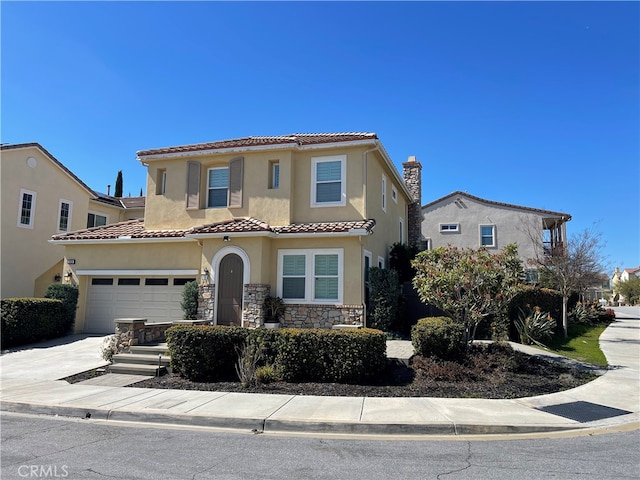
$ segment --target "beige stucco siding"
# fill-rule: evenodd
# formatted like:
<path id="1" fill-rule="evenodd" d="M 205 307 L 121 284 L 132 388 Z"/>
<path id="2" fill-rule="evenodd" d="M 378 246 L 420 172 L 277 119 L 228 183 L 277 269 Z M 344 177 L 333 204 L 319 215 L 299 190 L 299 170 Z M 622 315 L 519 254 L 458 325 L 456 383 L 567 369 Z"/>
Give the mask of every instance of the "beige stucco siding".
<path id="1" fill-rule="evenodd" d="M 2 231 L 1 235 L 2 251 L 2 297 L 23 296 L 33 296 L 35 280 L 58 263 L 63 256 L 63 248 L 47 243 L 52 235 L 59 233 L 58 225 L 61 200 L 71 204 L 69 231 L 86 228 L 87 208 L 90 193 L 37 148 L 30 147 L 13 150 L 2 150 Z M 21 198 L 21 189 L 35 194 L 35 207 L 32 212 L 33 224 L 31 228 L 18 227 Z M 50 279 L 50 283 L 54 282 L 55 272 Z"/>

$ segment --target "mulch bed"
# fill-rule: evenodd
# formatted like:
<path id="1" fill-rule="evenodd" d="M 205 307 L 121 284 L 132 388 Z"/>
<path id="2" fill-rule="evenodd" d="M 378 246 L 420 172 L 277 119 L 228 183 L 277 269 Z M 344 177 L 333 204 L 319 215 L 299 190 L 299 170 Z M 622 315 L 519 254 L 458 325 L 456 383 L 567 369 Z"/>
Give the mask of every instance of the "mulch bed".
<path id="1" fill-rule="evenodd" d="M 574 388 L 593 380 L 597 375 L 533 357 L 503 346 L 474 346 L 466 357 L 453 361 L 447 361 L 415 356 L 410 367 L 389 363 L 381 376 L 374 382 L 364 385 L 332 383 L 290 383 L 280 382 L 244 387 L 238 381 L 216 382 L 194 382 L 183 378 L 176 374 L 170 374 L 136 383 L 133 387 L 252 393 L 335 396 L 475 398 L 506 399 L 542 395 Z"/>

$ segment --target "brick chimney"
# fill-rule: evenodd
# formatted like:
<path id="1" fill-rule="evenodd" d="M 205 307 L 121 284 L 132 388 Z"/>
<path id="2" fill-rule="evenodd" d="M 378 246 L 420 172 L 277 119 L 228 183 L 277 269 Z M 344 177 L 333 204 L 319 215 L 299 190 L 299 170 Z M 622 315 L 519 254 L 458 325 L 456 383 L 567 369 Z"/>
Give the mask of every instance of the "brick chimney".
<path id="1" fill-rule="evenodd" d="M 413 198 L 413 202 L 408 205 L 407 222 L 408 234 L 407 243 L 412 246 L 416 246 L 420 248 L 421 244 L 421 224 L 422 220 L 421 209 L 421 175 L 422 165 L 417 161 L 415 156 L 409 156 L 407 162 L 402 163 L 404 180 L 407 187 Z"/>

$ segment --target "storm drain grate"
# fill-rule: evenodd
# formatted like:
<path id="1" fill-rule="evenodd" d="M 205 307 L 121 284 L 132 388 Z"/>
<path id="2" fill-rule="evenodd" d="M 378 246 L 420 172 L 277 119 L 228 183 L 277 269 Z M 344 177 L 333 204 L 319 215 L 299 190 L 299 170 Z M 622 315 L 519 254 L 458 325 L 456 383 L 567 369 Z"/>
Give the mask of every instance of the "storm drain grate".
<path id="1" fill-rule="evenodd" d="M 628 414 L 632 412 L 583 401 L 578 401 L 567 403 L 536 408 L 539 410 L 583 423 Z"/>

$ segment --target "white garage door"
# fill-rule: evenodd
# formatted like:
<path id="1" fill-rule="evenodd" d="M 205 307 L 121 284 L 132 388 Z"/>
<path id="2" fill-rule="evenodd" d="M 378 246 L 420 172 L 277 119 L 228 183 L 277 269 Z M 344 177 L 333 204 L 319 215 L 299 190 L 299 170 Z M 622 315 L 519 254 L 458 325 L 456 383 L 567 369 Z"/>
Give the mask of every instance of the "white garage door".
<path id="1" fill-rule="evenodd" d="M 182 319 L 183 313 L 180 305 L 182 300 L 185 283 L 196 279 L 192 278 L 164 277 L 92 277 L 89 281 L 84 331 L 88 333 L 114 333 L 114 318 L 144 318 L 151 322 L 175 321 Z"/>

